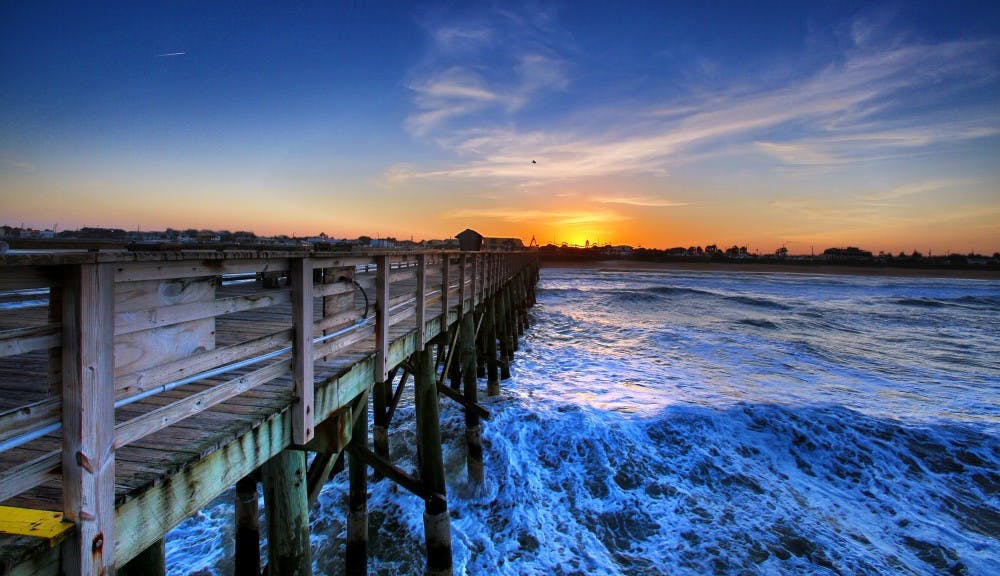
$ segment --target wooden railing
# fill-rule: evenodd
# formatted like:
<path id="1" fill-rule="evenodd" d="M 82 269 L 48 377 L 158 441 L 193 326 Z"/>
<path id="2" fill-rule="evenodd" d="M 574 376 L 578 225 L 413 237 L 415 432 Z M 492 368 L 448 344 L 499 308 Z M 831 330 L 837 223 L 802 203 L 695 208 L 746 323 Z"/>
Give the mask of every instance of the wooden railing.
<path id="1" fill-rule="evenodd" d="M 439 252 L 332 255 L 243 253 L 96 253 L 56 255 L 7 255 L 0 263 L 0 388 L 6 395 L 0 407 L 0 457 L 16 462 L 0 472 L 0 503 L 56 477 L 62 477 L 64 518 L 74 522 L 81 537 L 79 553 L 99 556 L 104 534 L 113 534 L 115 451 L 190 417 L 280 377 L 291 375 L 292 442 L 303 445 L 312 439 L 319 418 L 314 404 L 316 364 L 331 366 L 349 352 L 374 354 L 374 381 L 385 382 L 392 367 L 388 350 L 400 331 L 412 333 L 417 351 L 434 335 L 448 331 L 450 311 L 469 311 L 501 289 L 517 273 L 536 259 L 533 253 Z M 164 398 L 157 407 L 132 415 L 130 408 L 152 397 Z M 194 383 L 207 385 L 180 396 L 163 394 Z"/>

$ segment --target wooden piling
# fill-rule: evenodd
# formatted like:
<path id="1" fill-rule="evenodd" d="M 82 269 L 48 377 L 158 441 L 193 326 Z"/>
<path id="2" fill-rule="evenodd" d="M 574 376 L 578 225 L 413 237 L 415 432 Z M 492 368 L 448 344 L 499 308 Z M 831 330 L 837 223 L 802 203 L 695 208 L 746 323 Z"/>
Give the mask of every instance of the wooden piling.
<path id="1" fill-rule="evenodd" d="M 268 559 L 269 573 L 293 576 L 308 576 L 312 575 L 310 546 L 305 451 L 285 449 L 262 466 L 265 509 L 268 532 Z"/>
<path id="2" fill-rule="evenodd" d="M 347 522 L 346 566 L 346 574 L 353 576 L 367 574 L 368 540 L 367 487 L 367 464 L 354 453 L 348 455 L 349 493 L 349 506 Z M 367 450 L 368 428 L 367 404 L 362 402 L 358 408 L 360 414 L 356 415 L 350 445 L 361 447 Z"/>
<path id="3" fill-rule="evenodd" d="M 160 539 L 144 550 L 116 572 L 117 576 L 161 576 L 166 574 L 165 553 L 165 544 L 163 539 Z"/>
<path id="4" fill-rule="evenodd" d="M 487 370 L 487 393 L 490 397 L 500 394 L 500 380 L 498 372 L 496 332 L 494 319 L 495 315 L 495 298 L 490 298 L 484 305 L 484 314 L 483 325 L 481 329 L 484 335 L 483 340 L 484 346 L 483 351 L 485 358 Z"/>
<path id="5" fill-rule="evenodd" d="M 429 346 L 416 354 L 418 369 L 415 375 L 415 397 L 417 438 L 420 457 L 419 465 L 421 482 L 431 491 L 443 495 L 446 491 L 439 423 L 439 409 L 433 358 Z M 446 500 L 428 499 L 425 503 L 424 523 L 427 558 L 426 574 L 436 576 L 450 576 L 452 572 L 452 558 L 450 524 Z"/>
<path id="6" fill-rule="evenodd" d="M 239 576 L 259 575 L 261 571 L 260 560 L 260 533 L 257 482 L 253 475 L 249 475 L 236 482 L 234 509 L 235 540 L 234 563 L 234 575 Z"/>
<path id="7" fill-rule="evenodd" d="M 467 402 L 471 404 L 478 402 L 477 380 L 475 367 L 476 361 L 475 328 L 472 313 L 463 316 L 461 324 L 461 353 L 464 395 Z M 480 418 L 474 410 L 465 409 L 467 457 L 467 468 L 469 483 L 474 485 L 482 483 L 484 478 Z"/>
<path id="8" fill-rule="evenodd" d="M 452 389 L 457 390 L 461 389 L 463 365 L 460 360 L 460 351 L 461 347 L 459 344 L 458 348 L 451 349 L 447 352 L 452 358 L 451 363 L 447 366 L 448 370 L 447 375 Z M 456 325 L 449 333 L 449 342 L 451 342 L 453 347 L 461 338 L 460 326 Z"/>
<path id="9" fill-rule="evenodd" d="M 495 335 L 499 343 L 500 367 L 500 380 L 506 380 L 511 377 L 510 368 L 510 360 L 512 353 L 509 348 L 509 341 L 507 336 L 506 307 L 506 301 L 503 290 L 500 290 L 495 297 L 495 320 L 494 327 Z"/>

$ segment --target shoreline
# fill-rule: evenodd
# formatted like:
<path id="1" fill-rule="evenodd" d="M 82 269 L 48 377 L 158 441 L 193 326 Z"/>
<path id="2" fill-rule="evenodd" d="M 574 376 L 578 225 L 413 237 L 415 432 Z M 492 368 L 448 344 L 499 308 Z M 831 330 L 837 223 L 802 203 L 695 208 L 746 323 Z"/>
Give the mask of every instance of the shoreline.
<path id="1" fill-rule="evenodd" d="M 844 275 L 922 278 L 947 278 L 989 280 L 1000 280 L 1000 270 L 904 268 L 837 265 L 769 264 L 719 263 L 707 262 L 656 262 L 613 260 L 540 260 L 540 268 L 578 268 L 596 270 L 646 272 L 665 272 L 674 271 L 697 272 L 781 273 L 815 275 Z"/>

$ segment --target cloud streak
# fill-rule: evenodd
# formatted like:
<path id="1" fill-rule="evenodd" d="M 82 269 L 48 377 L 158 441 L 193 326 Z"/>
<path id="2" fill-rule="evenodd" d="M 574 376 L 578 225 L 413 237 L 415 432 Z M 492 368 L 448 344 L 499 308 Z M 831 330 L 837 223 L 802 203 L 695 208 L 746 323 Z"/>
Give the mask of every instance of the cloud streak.
<path id="1" fill-rule="evenodd" d="M 467 220 L 471 218 L 480 219 L 493 219 L 508 223 L 540 222 L 550 225 L 572 225 L 619 222 L 629 219 L 627 217 L 612 211 L 568 211 L 531 209 L 519 210 L 504 208 L 485 208 L 481 209 L 460 209 L 449 211 L 442 216 L 447 219 L 456 219 Z"/>
<path id="2" fill-rule="evenodd" d="M 532 128 L 519 130 L 509 117 L 501 121 L 469 117 L 477 111 L 500 107 L 511 113 L 523 107 L 522 94 L 493 87 L 481 76 L 461 67 L 445 70 L 415 87 L 417 110 L 407 122 L 412 133 L 434 136 L 435 141 L 461 158 L 454 164 L 433 169 L 415 168 L 406 177 L 423 179 L 456 178 L 546 182 L 635 173 L 663 174 L 668 168 L 708 155 L 757 154 L 785 167 L 832 166 L 914 154 L 934 147 L 1000 135 L 1000 114 L 992 109 L 952 108 L 947 115 L 939 112 L 956 90 L 973 90 L 996 79 L 996 41 L 965 40 L 941 43 L 896 45 L 886 48 L 855 48 L 841 60 L 785 85 L 719 90 L 699 96 L 699 101 L 652 101 L 643 106 L 630 106 L 616 114 L 609 127 L 579 123 L 570 128 L 553 123 L 522 122 Z M 520 75 L 527 94 L 546 86 L 565 87 L 565 76 L 551 61 L 526 59 L 526 67 L 538 70 Z"/>

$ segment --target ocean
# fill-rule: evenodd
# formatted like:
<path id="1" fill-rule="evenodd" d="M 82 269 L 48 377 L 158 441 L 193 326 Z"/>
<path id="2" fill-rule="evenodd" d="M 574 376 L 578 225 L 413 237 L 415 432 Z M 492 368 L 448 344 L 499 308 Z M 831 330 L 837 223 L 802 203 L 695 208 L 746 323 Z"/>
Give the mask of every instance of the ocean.
<path id="1" fill-rule="evenodd" d="M 531 322 L 501 396 L 484 400 L 493 417 L 483 423 L 486 483 L 475 489 L 466 483 L 462 414 L 455 403 L 442 398 L 442 421 L 456 574 L 1000 574 L 1000 281 L 774 273 L 597 271 L 589 269 L 543 268 Z M 385 480 L 369 484 L 372 574 L 421 574 L 424 568 L 422 501 Z M 171 575 L 232 573 L 232 496 L 228 493 L 174 530 L 166 541 Z M 312 515 L 313 560 L 316 574 L 343 574 L 347 480 L 344 472 L 326 486 Z M 407 392 L 391 427 L 392 460 L 406 470 L 415 470 L 412 391 Z"/>

